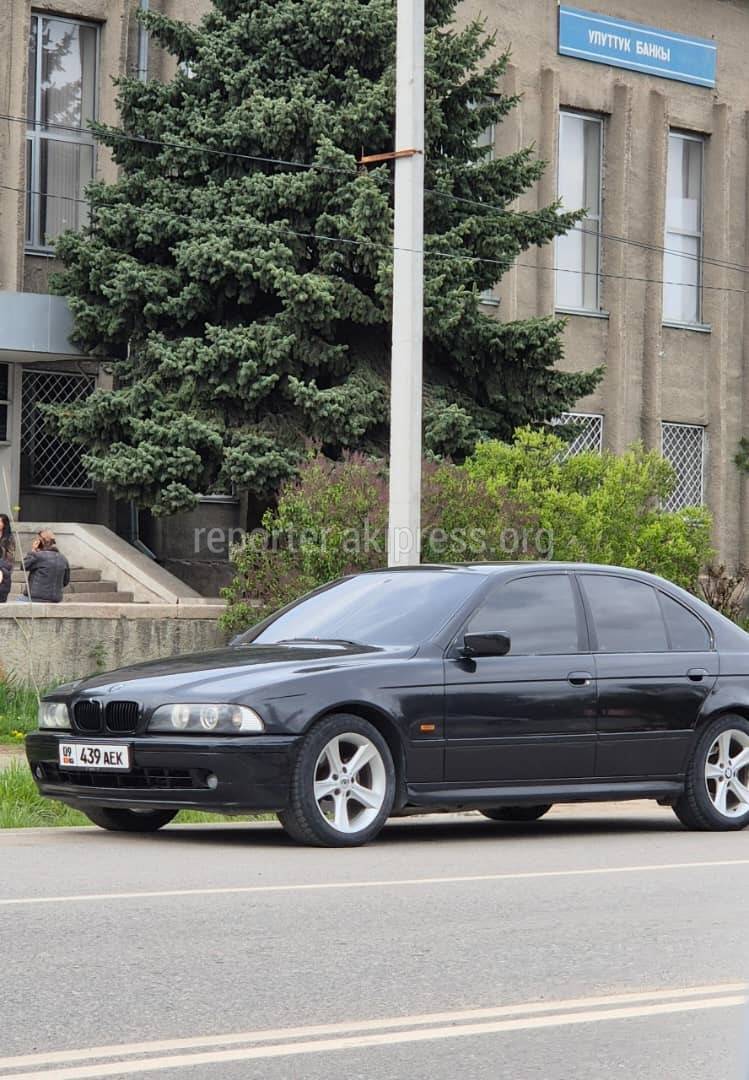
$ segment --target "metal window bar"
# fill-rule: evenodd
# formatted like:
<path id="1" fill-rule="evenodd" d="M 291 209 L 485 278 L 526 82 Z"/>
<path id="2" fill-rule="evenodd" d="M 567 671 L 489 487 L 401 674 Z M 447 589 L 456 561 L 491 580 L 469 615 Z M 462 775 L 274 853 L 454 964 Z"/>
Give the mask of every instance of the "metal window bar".
<path id="1" fill-rule="evenodd" d="M 93 485 L 82 462 L 84 449 L 60 438 L 49 430 L 39 405 L 72 403 L 88 397 L 95 388 L 95 378 L 89 375 L 31 369 L 25 369 L 23 373 L 21 412 L 21 455 L 28 469 L 28 482 L 30 487 L 65 491 L 93 491 Z"/>
<path id="2" fill-rule="evenodd" d="M 661 426 L 662 430 L 662 455 L 670 462 L 676 474 L 677 481 L 673 492 L 663 505 L 664 509 L 670 511 L 703 504 L 704 500 L 705 430 L 704 426 L 677 423 L 663 422 Z"/>
<path id="3" fill-rule="evenodd" d="M 572 427 L 575 432 L 574 436 L 568 447 L 562 455 L 562 460 L 585 451 L 592 451 L 600 453 L 603 447 L 603 415 L 572 412 L 565 412 L 551 422 L 558 427 Z"/>

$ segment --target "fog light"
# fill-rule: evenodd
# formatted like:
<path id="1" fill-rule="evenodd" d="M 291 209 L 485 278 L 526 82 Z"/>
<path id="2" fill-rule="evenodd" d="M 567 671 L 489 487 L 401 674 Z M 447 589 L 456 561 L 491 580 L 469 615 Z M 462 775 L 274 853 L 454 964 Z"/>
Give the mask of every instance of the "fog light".
<path id="1" fill-rule="evenodd" d="M 209 789 L 214 790 L 218 787 L 218 777 L 214 774 L 210 773 L 206 778 L 206 785 Z"/>
<path id="2" fill-rule="evenodd" d="M 35 770 L 35 775 L 37 779 L 41 780 L 44 776 L 44 772 L 43 768 L 38 764 Z"/>

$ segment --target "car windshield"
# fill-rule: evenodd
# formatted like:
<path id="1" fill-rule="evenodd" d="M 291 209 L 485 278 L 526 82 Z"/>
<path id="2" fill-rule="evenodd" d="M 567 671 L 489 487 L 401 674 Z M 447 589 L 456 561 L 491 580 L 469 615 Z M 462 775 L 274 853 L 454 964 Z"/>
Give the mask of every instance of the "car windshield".
<path id="1" fill-rule="evenodd" d="M 266 644 L 305 639 L 344 641 L 381 646 L 418 644 L 438 630 L 479 585 L 483 579 L 478 574 L 423 570 L 410 573 L 401 571 L 370 573 L 343 580 L 320 592 L 309 596 L 291 609 L 281 614 L 257 633 L 252 629 L 241 639 L 241 643 Z"/>

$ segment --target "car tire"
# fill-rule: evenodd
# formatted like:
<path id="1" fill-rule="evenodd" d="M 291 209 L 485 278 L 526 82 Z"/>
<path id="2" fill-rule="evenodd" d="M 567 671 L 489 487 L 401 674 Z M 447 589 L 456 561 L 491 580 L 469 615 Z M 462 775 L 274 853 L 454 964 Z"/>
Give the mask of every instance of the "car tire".
<path id="1" fill-rule="evenodd" d="M 294 763 L 290 787 L 289 806 L 277 816 L 286 833 L 296 842 L 314 846 L 349 847 L 365 844 L 377 835 L 392 810 L 396 788 L 395 770 L 391 753 L 386 740 L 372 724 L 354 715 L 334 714 L 317 723 L 304 738 Z"/>
<path id="2" fill-rule="evenodd" d="M 136 833 L 147 833 L 154 832 L 171 822 L 176 815 L 177 811 L 166 810 L 136 811 L 126 809 L 99 807 L 89 807 L 82 812 L 96 825 L 106 830 Z"/>
<path id="3" fill-rule="evenodd" d="M 672 807 L 677 817 L 690 830 L 737 831 L 749 826 L 749 721 L 739 715 L 727 714 L 716 719 L 700 732 L 686 770 L 684 791 Z"/>
<path id="4" fill-rule="evenodd" d="M 502 806 L 481 810 L 482 815 L 490 819 L 496 821 L 525 822 L 531 822 L 539 819 L 551 809 L 552 803 L 532 806 Z"/>

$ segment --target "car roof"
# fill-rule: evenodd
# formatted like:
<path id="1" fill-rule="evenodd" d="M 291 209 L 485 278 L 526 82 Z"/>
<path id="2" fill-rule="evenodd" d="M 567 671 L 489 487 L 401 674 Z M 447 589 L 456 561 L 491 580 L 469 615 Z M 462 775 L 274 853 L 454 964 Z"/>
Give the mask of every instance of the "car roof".
<path id="1" fill-rule="evenodd" d="M 485 576 L 496 576 L 520 569 L 529 572 L 544 572 L 553 571 L 572 572 L 604 572 L 627 576 L 652 583 L 674 585 L 666 579 L 641 570 L 613 565 L 593 563 L 552 561 L 548 560 L 507 560 L 499 562 L 447 563 L 426 563 L 415 566 L 392 567 L 366 571 L 363 573 L 416 573 L 432 571 L 475 574 Z"/>

